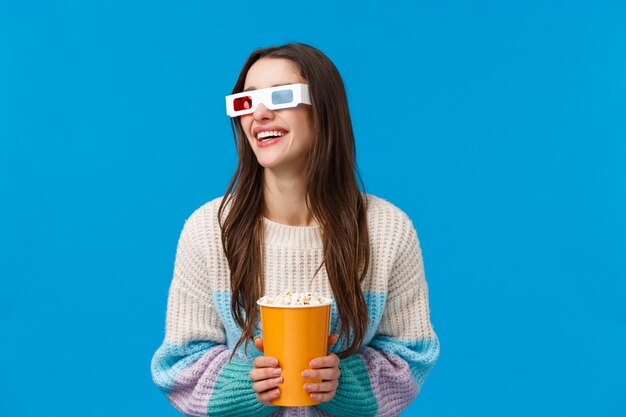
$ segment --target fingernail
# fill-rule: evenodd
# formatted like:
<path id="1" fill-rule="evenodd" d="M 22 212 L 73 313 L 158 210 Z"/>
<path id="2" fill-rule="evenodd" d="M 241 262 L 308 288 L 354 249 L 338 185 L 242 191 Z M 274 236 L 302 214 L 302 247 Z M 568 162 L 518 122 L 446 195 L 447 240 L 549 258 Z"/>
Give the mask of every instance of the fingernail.
<path id="1" fill-rule="evenodd" d="M 316 394 L 311 394 L 311 399 L 316 400 L 318 399 L 318 395 Z"/>
<path id="2" fill-rule="evenodd" d="M 271 363 L 272 366 L 277 366 L 278 364 L 278 360 L 276 359 L 272 359 L 270 363 Z"/>
<path id="3" fill-rule="evenodd" d="M 277 376 L 281 374 L 282 370 L 279 368 L 277 368 L 272 371 L 273 376 L 274 375 L 278 375 Z"/>
<path id="4" fill-rule="evenodd" d="M 317 366 L 317 362 L 315 361 L 311 361 L 310 364 L 311 367 L 315 367 Z"/>
<path id="5" fill-rule="evenodd" d="M 272 391 L 271 395 L 273 398 L 278 397 L 280 393 L 278 389 L 273 391 Z"/>
<path id="6" fill-rule="evenodd" d="M 306 378 L 309 378 L 311 375 L 312 374 L 308 371 L 303 371 L 301 375 Z"/>
<path id="7" fill-rule="evenodd" d="M 307 384 L 304 385 L 304 390 L 307 391 L 311 390 L 312 386 L 313 385 Z"/>

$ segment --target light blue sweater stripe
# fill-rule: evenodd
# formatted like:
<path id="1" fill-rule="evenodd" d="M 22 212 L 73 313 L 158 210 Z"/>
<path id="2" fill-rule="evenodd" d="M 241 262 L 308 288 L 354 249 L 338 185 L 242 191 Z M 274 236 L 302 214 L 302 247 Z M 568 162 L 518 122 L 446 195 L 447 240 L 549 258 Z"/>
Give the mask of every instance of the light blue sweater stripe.
<path id="1" fill-rule="evenodd" d="M 228 348 L 232 350 L 242 334 L 241 330 L 236 324 L 232 317 L 230 309 L 231 295 L 230 291 L 214 291 L 213 296 L 216 308 L 221 320 L 224 324 Z M 375 292 L 364 292 L 364 297 L 367 305 L 370 321 L 367 332 L 363 343 L 367 344 L 374 338 L 375 332 L 381 320 L 386 300 L 386 294 Z M 333 300 L 331 307 L 330 329 L 329 334 L 335 333 L 339 334 L 340 328 L 340 321 L 337 307 Z M 248 350 L 244 353 L 243 346 L 240 346 L 237 351 L 236 356 L 241 359 L 253 359 L 263 354 L 252 344 L 248 344 Z M 340 341 L 328 350 L 332 352 L 336 352 L 345 349 L 346 345 Z M 260 324 L 258 322 L 253 334 L 256 336 L 262 336 Z"/>

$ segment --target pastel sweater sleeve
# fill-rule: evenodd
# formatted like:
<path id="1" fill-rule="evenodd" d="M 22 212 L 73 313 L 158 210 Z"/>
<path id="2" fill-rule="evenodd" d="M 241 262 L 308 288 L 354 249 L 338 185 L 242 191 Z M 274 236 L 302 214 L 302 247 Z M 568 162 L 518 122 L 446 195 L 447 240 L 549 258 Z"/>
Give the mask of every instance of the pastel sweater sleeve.
<path id="1" fill-rule="evenodd" d="M 173 277 L 168 296 L 165 339 L 154 355 L 151 364 L 153 381 L 176 409 L 188 416 L 266 416 L 276 411 L 276 407 L 268 407 L 259 403 L 253 390 L 249 374 L 253 363 L 237 359 L 230 361 L 231 352 L 225 344 L 225 332 L 212 300 L 210 288 L 211 271 L 207 259 L 207 254 L 210 250 L 203 235 L 204 219 L 197 212 L 186 221 L 178 243 Z"/>
<path id="2" fill-rule="evenodd" d="M 341 375 L 336 395 L 330 402 L 319 404 L 319 408 L 331 414 L 339 416 L 397 416 L 416 398 L 426 377 L 437 361 L 440 351 L 439 342 L 430 322 L 427 284 L 425 280 L 421 251 L 417 235 L 409 219 L 405 218 L 405 228 L 390 274 L 382 319 L 371 342 L 358 354 L 342 360 L 340 364 Z"/>

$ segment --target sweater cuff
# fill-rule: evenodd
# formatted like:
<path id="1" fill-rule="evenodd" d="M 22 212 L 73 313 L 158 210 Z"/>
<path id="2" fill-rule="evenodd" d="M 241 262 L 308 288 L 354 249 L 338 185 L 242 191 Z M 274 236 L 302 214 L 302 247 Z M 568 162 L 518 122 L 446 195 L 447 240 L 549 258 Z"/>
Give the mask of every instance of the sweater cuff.
<path id="1" fill-rule="evenodd" d="M 279 409 L 274 406 L 265 406 L 259 402 L 252 387 L 253 382 L 249 377 L 249 373 L 253 367 L 253 363 L 240 360 L 233 360 L 226 363 L 220 374 L 208 404 L 208 416 L 215 417 L 222 417 L 253 416 L 265 417 Z"/>
<path id="2" fill-rule="evenodd" d="M 341 374 L 338 381 L 338 385 L 335 396 L 331 401 L 322 403 L 316 406 L 323 411 L 333 415 L 349 417 L 363 417 L 376 416 L 377 410 L 377 403 L 371 385 L 367 369 L 363 358 L 359 355 L 354 355 L 340 361 L 339 367 Z"/>

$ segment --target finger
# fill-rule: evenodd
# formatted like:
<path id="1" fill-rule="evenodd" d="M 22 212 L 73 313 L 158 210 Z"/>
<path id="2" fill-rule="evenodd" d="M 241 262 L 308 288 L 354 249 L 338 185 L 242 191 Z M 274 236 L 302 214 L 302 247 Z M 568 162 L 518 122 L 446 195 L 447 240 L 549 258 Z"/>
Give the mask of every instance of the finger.
<path id="1" fill-rule="evenodd" d="M 282 371 L 281 368 L 253 368 L 249 374 L 250 379 L 255 382 L 267 379 L 275 378 L 281 376 Z"/>
<path id="2" fill-rule="evenodd" d="M 311 379 L 334 380 L 338 380 L 341 374 L 340 370 L 337 368 L 323 368 L 321 369 L 310 369 L 303 371 L 301 375 L 305 378 Z"/>
<path id="3" fill-rule="evenodd" d="M 311 368 L 321 368 L 338 367 L 339 363 L 339 358 L 333 353 L 329 353 L 329 355 L 313 359 L 310 363 Z"/>
<path id="4" fill-rule="evenodd" d="M 258 401 L 264 405 L 269 406 L 273 405 L 269 402 L 279 397 L 280 393 L 280 392 L 278 388 L 273 390 L 258 394 L 257 395 Z"/>
<path id="5" fill-rule="evenodd" d="M 254 344 L 257 349 L 262 352 L 264 352 L 264 350 L 263 341 L 261 337 L 256 336 L 254 339 Z"/>
<path id="6" fill-rule="evenodd" d="M 282 377 L 275 377 L 277 378 L 266 379 L 259 381 L 253 383 L 252 387 L 255 392 L 259 394 L 263 393 L 263 392 L 277 388 L 279 384 L 283 381 Z"/>
<path id="7" fill-rule="evenodd" d="M 322 402 L 326 402 L 331 400 L 334 398 L 336 391 L 335 391 L 330 392 L 310 393 L 310 398 L 314 400 Z"/>
<path id="8" fill-rule="evenodd" d="M 275 358 L 267 356 L 260 356 L 256 358 L 255 359 L 253 363 L 254 367 L 260 368 L 269 367 L 277 367 L 278 365 L 278 360 Z"/>
<path id="9" fill-rule="evenodd" d="M 338 380 L 333 380 L 331 381 L 326 381 L 319 383 L 310 383 L 304 384 L 304 390 L 311 393 L 324 392 L 329 392 L 337 389 L 338 384 Z"/>
<path id="10" fill-rule="evenodd" d="M 329 348 L 333 345 L 338 341 L 339 337 L 337 334 L 330 334 L 328 340 L 328 346 Z"/>

